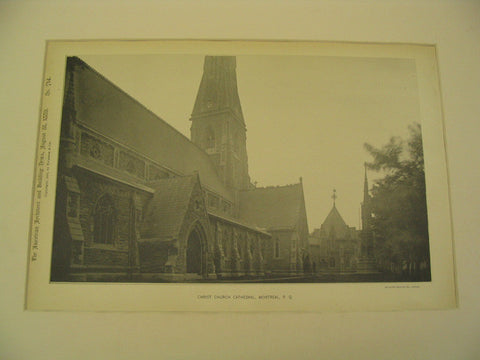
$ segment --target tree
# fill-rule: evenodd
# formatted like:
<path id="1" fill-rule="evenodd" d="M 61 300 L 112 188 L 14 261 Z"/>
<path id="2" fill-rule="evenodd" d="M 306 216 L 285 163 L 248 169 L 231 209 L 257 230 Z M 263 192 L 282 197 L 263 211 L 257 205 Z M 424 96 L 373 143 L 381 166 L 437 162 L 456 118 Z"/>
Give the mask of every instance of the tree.
<path id="1" fill-rule="evenodd" d="M 368 153 L 373 157 L 373 161 L 367 164 L 370 169 L 384 174 L 383 178 L 376 180 L 371 190 L 372 200 L 372 229 L 375 235 L 375 255 L 380 265 L 403 272 L 409 278 L 419 280 L 430 280 L 430 272 L 428 226 L 424 164 L 421 130 L 419 123 L 409 126 L 409 136 L 406 142 L 398 137 L 392 137 L 388 143 L 379 149 L 369 144 L 364 145 Z"/>

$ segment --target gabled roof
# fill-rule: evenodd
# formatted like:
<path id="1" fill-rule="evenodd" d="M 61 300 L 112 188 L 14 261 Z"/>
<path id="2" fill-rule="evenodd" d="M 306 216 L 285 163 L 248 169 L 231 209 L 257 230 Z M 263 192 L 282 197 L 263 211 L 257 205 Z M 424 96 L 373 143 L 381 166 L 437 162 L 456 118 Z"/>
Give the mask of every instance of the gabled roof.
<path id="1" fill-rule="evenodd" d="M 181 175 L 188 175 L 198 171 L 203 184 L 209 189 L 233 201 L 232 193 L 227 190 L 218 176 L 215 166 L 205 152 L 194 144 L 186 137 L 96 71 L 77 57 L 69 57 L 67 63 L 67 71 L 74 71 L 73 86 L 73 94 L 77 120 L 102 134 L 109 137 Z M 68 89 L 68 93 L 72 93 L 72 89 Z"/>
<path id="2" fill-rule="evenodd" d="M 296 226 L 302 213 L 302 206 L 304 206 L 303 197 L 303 188 L 301 183 L 292 185 L 272 187 L 257 188 L 239 192 L 239 216 L 247 222 L 258 227 L 269 230 L 284 229 L 290 229 Z"/>
<path id="3" fill-rule="evenodd" d="M 147 204 L 144 213 L 143 222 L 141 228 L 141 239 L 158 239 L 165 240 L 177 238 L 184 220 L 192 194 L 193 189 L 197 180 L 197 175 L 190 176 L 178 177 L 163 179 L 150 183 L 149 186 L 155 190 L 153 197 Z"/>
<path id="4" fill-rule="evenodd" d="M 347 237 L 349 234 L 349 228 L 341 216 L 337 209 L 335 205 L 334 205 L 324 221 L 321 226 L 321 233 L 322 233 L 329 237 L 332 236 L 339 239 Z"/>

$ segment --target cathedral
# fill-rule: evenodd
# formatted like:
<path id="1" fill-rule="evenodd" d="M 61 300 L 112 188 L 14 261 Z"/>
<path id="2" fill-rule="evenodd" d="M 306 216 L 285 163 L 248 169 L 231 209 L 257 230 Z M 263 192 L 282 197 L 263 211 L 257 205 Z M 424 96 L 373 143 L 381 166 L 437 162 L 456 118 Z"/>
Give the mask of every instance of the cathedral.
<path id="1" fill-rule="evenodd" d="M 67 57 L 57 182 L 51 276 L 51 281 L 133 281 L 144 282 L 167 281 L 234 281 L 240 279 L 262 279 L 286 277 L 302 274 L 309 259 L 308 229 L 302 179 L 296 184 L 258 188 L 250 181 L 246 141 L 246 125 L 237 88 L 236 58 L 231 56 L 206 56 L 204 63 L 204 71 L 191 116 L 191 138 L 186 137 L 103 76 L 78 57 Z"/>

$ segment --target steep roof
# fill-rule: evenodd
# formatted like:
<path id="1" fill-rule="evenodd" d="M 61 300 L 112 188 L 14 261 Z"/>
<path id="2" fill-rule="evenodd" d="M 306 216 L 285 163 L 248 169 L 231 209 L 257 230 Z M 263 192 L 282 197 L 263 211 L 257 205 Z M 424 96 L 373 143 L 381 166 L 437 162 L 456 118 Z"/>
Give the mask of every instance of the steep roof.
<path id="1" fill-rule="evenodd" d="M 301 183 L 292 185 L 272 187 L 257 188 L 239 192 L 239 217 L 251 224 L 269 230 L 292 228 L 297 225 L 301 214 L 303 203 L 303 188 Z"/>
<path id="2" fill-rule="evenodd" d="M 132 149 L 181 175 L 188 175 L 198 170 L 202 182 L 205 186 L 232 201 L 232 193 L 228 191 L 219 178 L 215 167 L 207 154 L 174 128 L 115 85 L 77 57 L 68 57 L 67 71 L 74 71 L 73 86 L 74 104 L 78 121 Z"/>
<path id="3" fill-rule="evenodd" d="M 335 205 L 334 205 L 324 221 L 321 226 L 321 231 L 328 236 L 334 235 L 338 239 L 347 237 L 349 234 L 349 228 L 341 216 Z"/>
<path id="4" fill-rule="evenodd" d="M 244 120 L 240 101 L 238 93 L 236 73 L 236 58 L 233 56 L 205 56 L 204 71 L 192 113 L 192 118 L 198 116 L 224 111 L 231 111 L 235 118 L 244 125 Z"/>
<path id="5" fill-rule="evenodd" d="M 144 213 L 143 222 L 141 228 L 141 239 L 172 239 L 177 238 L 185 217 L 197 176 L 183 176 L 158 180 L 149 184 L 155 191 L 153 197 L 147 204 Z"/>

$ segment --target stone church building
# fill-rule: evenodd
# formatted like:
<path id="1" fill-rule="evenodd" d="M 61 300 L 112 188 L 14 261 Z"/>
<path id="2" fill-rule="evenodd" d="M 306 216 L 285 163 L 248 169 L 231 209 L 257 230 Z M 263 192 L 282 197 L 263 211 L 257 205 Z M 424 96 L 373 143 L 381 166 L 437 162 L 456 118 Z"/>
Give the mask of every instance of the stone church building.
<path id="1" fill-rule="evenodd" d="M 204 72 L 191 116 L 191 139 L 187 138 L 77 57 L 67 57 L 58 170 L 51 275 L 51 281 L 182 281 L 211 279 L 267 278 L 302 273 L 309 249 L 307 220 L 302 181 L 292 185 L 258 188 L 250 182 L 246 142 L 246 126 L 237 89 L 235 57 L 206 56 L 204 64 Z"/>
<path id="2" fill-rule="evenodd" d="M 309 238 L 310 256 L 315 272 L 376 272 L 376 263 L 374 255 L 374 238 L 372 228 L 372 215 L 371 198 L 369 194 L 368 185 L 367 172 L 365 166 L 364 193 L 364 198 L 361 205 L 362 229 L 358 231 L 355 227 L 351 227 L 346 224 L 336 206 L 336 190 L 334 190 L 333 197 L 333 204 L 332 208 L 319 229 L 314 229 Z"/>
<path id="3" fill-rule="evenodd" d="M 310 236 L 310 251 L 313 263 L 316 271 L 332 272 L 341 271 L 355 271 L 357 267 L 357 263 L 360 256 L 360 239 L 358 231 L 355 227 L 351 227 L 346 224 L 339 212 L 334 201 L 332 208 L 319 229 L 315 229 Z"/>

